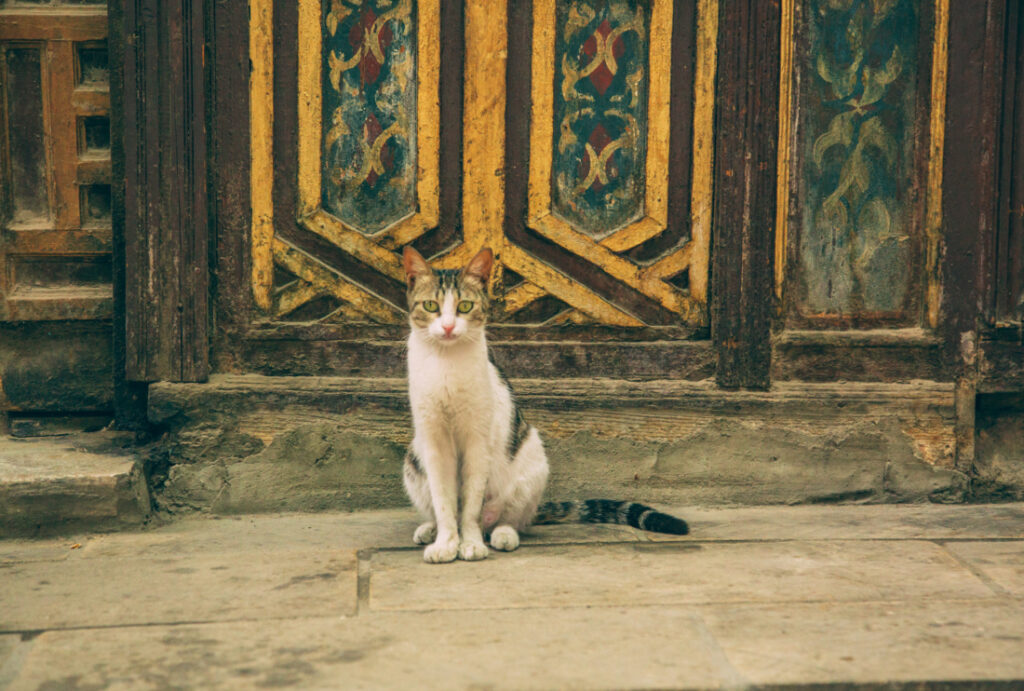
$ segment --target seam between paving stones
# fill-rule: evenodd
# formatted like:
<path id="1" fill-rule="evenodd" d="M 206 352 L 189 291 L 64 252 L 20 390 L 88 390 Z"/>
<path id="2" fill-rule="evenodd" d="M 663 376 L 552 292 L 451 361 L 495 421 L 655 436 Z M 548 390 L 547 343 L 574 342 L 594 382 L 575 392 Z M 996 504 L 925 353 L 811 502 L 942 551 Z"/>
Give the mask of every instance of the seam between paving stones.
<path id="1" fill-rule="evenodd" d="M 956 563 L 969 572 L 990 589 L 999 597 L 1013 599 L 1024 599 L 1024 596 L 1016 596 L 994 580 L 975 565 L 961 557 L 953 551 L 946 548 L 944 541 L 934 541 L 937 546 Z M 987 540 L 975 540 L 979 542 L 990 542 Z"/>
<path id="2" fill-rule="evenodd" d="M 29 654 L 35 645 L 35 641 L 42 632 L 38 631 L 21 632 L 21 639 L 13 650 L 0 666 L 0 688 L 5 689 L 19 677 Z"/>
<path id="3" fill-rule="evenodd" d="M 815 599 L 797 600 L 727 600 L 649 603 L 615 603 L 599 604 L 587 603 L 577 604 L 508 606 L 491 608 L 467 608 L 447 607 L 411 608 L 403 609 L 393 608 L 368 610 L 371 614 L 380 613 L 400 614 L 458 612 L 478 612 L 482 613 L 504 611 L 546 610 L 551 611 L 590 609 L 631 609 L 672 608 L 761 607 L 777 605 L 831 605 L 842 606 L 865 605 L 887 605 L 891 606 L 917 604 L 1004 604 L 1009 600 L 1024 604 L 1024 596 L 1013 596 L 1008 598 L 996 596 L 971 598 L 933 598 L 927 597 L 900 599 L 858 600 Z"/>
<path id="4" fill-rule="evenodd" d="M 748 544 L 807 543 L 909 542 L 930 543 L 938 545 L 949 542 L 1024 542 L 1024 537 L 1008 537 L 992 538 L 980 537 L 958 538 L 915 537 L 899 538 L 829 538 L 825 537 L 807 538 L 692 538 L 675 540 L 671 539 L 598 541 L 575 541 L 541 542 L 524 541 L 520 548 L 532 549 L 552 547 L 579 547 L 630 546 L 643 545 L 647 548 L 662 545 L 675 547 L 682 545 Z M 362 551 L 375 552 L 405 552 L 422 551 L 423 546 L 385 546 Z"/>
<path id="5" fill-rule="evenodd" d="M 357 550 L 357 579 L 356 616 L 360 616 L 365 612 L 370 612 L 370 591 L 372 567 L 372 560 L 374 553 L 378 550 L 372 549 Z"/>
<path id="6" fill-rule="evenodd" d="M 698 612 L 690 617 L 698 635 L 708 651 L 711 664 L 723 683 L 723 689 L 748 689 L 753 687 L 752 682 L 735 667 L 725 651 L 707 625 L 703 618 Z"/>
<path id="7" fill-rule="evenodd" d="M 748 600 L 675 603 L 662 603 L 553 605 L 505 607 L 488 609 L 482 608 L 368 609 L 360 612 L 366 617 L 377 614 L 404 615 L 451 612 L 455 613 L 540 610 L 553 611 L 568 611 L 588 609 L 633 609 L 672 608 L 684 610 L 702 610 L 725 607 L 769 607 L 779 605 L 826 604 L 840 606 L 868 605 L 949 604 L 1002 604 L 1009 600 L 1024 604 L 1024 596 L 1013 596 L 1006 598 L 993 596 L 982 598 L 930 598 L 863 600 Z M 0 635 L 22 636 L 23 643 L 31 643 L 44 634 L 53 633 L 170 627 L 211 626 L 274 621 L 334 621 L 354 618 L 344 614 L 331 616 L 318 615 L 302 616 L 270 616 L 257 618 L 205 619 L 174 621 L 58 626 L 43 629 L 35 628 L 15 629 L 0 631 Z"/>

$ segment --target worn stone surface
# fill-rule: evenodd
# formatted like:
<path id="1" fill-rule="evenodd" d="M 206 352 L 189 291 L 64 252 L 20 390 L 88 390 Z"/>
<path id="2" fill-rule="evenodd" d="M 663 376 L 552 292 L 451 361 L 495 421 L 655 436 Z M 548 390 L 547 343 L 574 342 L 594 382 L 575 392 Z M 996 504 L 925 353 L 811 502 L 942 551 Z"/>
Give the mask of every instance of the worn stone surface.
<path id="1" fill-rule="evenodd" d="M 966 477 L 954 470 L 930 466 L 915 456 L 913 448 L 895 422 L 871 420 L 851 423 L 847 421 L 814 431 L 755 420 L 722 419 L 711 422 L 693 435 L 672 443 L 602 438 L 589 431 L 577 432 L 567 439 L 552 439 L 547 442 L 552 463 L 551 493 L 552 497 L 639 496 L 651 501 L 713 504 L 725 502 L 759 504 L 852 501 L 916 501 L 961 499 L 967 488 Z"/>
<path id="2" fill-rule="evenodd" d="M 717 504 L 962 501 L 970 488 L 966 476 L 954 469 L 952 387 L 938 384 L 851 385 L 783 383 L 766 392 L 721 391 L 703 382 L 635 382 L 594 380 L 538 381 L 514 381 L 520 405 L 545 436 L 552 467 L 548 498 L 630 497 L 654 502 Z M 412 433 L 403 380 L 220 376 L 203 385 L 159 384 L 152 387 L 149 416 L 167 430 L 149 463 L 159 506 L 172 512 L 199 510 L 227 513 L 254 511 L 375 508 L 406 505 L 400 481 L 401 458 Z"/>
<path id="3" fill-rule="evenodd" d="M 356 581 L 355 554 L 331 549 L 262 551 L 256 545 L 247 548 L 208 554 L 187 553 L 160 557 L 81 557 L 58 562 L 59 568 L 52 562 L 13 563 L 4 568 L 5 586 L 0 594 L 0 631 L 26 631 L 79 627 L 248 619 L 272 617 L 274 613 L 301 616 L 349 615 L 355 612 Z"/>
<path id="4" fill-rule="evenodd" d="M 824 684 L 840 679 L 855 689 L 857 684 L 891 684 L 895 682 L 1024 680 L 1024 607 L 1018 602 L 979 601 L 951 603 L 922 602 L 848 603 L 825 603 L 701 608 L 701 615 L 726 656 L 744 679 L 761 684 Z"/>
<path id="5" fill-rule="evenodd" d="M 6 689 L 17 677 L 21 669 L 22 659 L 27 652 L 26 645 L 22 640 L 22 635 L 0 635 L 0 688 Z"/>
<path id="6" fill-rule="evenodd" d="M 979 397 L 977 418 L 976 459 L 976 495 L 980 498 L 1010 499 L 1019 501 L 1024 498 L 1024 395 L 991 395 Z"/>
<path id="7" fill-rule="evenodd" d="M 245 623 L 153 628 L 131 631 L 46 633 L 37 640 L 13 689 L 35 689 L 47 683 L 80 688 L 116 680 L 138 684 L 132 688 L 291 687 L 325 689 L 453 689 L 472 688 L 541 689 L 594 686 L 595 682 L 606 688 L 704 688 L 721 686 L 728 681 L 715 666 L 714 652 L 692 612 L 676 609 L 645 612 L 642 618 L 629 609 L 575 609 L 553 613 L 539 610 L 494 612 L 484 617 L 467 617 L 444 612 L 383 614 L 362 620 L 316 619 L 275 623 Z M 55 669 L 51 663 L 58 658 L 67 661 Z"/>
<path id="8" fill-rule="evenodd" d="M 784 507 L 767 507 L 763 506 L 723 508 L 668 506 L 666 510 L 684 517 L 690 524 L 693 537 L 702 540 L 826 540 L 830 539 L 927 540 L 992 537 L 1024 539 L 1024 504 L 1002 504 L 972 505 L 901 504 L 897 505 L 858 505 L 855 511 L 832 505 L 807 505 Z M 637 533 L 649 540 L 679 540 L 679 537 L 647 533 Z"/>
<path id="9" fill-rule="evenodd" d="M 160 499 L 164 506 L 173 510 L 190 507 L 208 509 L 218 513 L 238 513 L 268 511 L 377 508 L 402 505 L 405 501 L 401 485 L 401 471 L 405 448 L 388 440 L 369 435 L 343 431 L 336 425 L 319 423 L 303 426 L 284 432 L 266 448 L 249 456 L 237 457 L 201 458 L 192 463 L 172 465 Z M 237 439 L 240 435 L 224 435 Z"/>
<path id="10" fill-rule="evenodd" d="M 667 539 L 620 526 L 547 525 L 531 531 L 518 551 L 478 562 L 427 566 L 409 542 L 417 518 L 407 510 L 189 518 L 131 533 L 69 536 L 58 540 L 0 540 L 0 624 L 14 623 L 25 635 L 0 635 L 0 688 L 260 688 L 761 688 L 783 684 L 837 688 L 974 688 L 991 681 L 1010 689 L 1024 685 L 1020 647 L 1024 637 L 1024 605 L 1019 592 L 1019 555 L 1024 553 L 1024 505 L 960 506 L 919 504 L 721 508 L 667 507 L 690 520 L 694 535 Z"/>
<path id="11" fill-rule="evenodd" d="M 1019 542 L 992 542 L 979 541 L 950 543 L 945 546 L 969 566 L 991 581 L 996 587 L 1018 597 L 1024 596 L 1024 545 Z"/>
<path id="12" fill-rule="evenodd" d="M 721 508 L 672 505 L 658 506 L 689 521 L 693 536 L 683 537 L 638 531 L 627 526 L 563 524 L 532 527 L 523 537 L 524 546 L 642 542 L 790 541 L 795 540 L 875 540 L 1024 539 L 1024 505 L 1010 503 L 982 505 L 940 505 L 930 504 L 858 505 L 854 511 L 830 505 L 768 506 Z M 217 517 L 193 515 L 163 524 L 152 523 L 146 531 L 71 535 L 60 540 L 0 540 L 0 564 L 99 557 L 144 558 L 180 557 L 259 549 L 264 551 L 327 547 L 337 550 L 369 550 L 413 548 L 412 535 L 420 520 L 411 508 L 343 513 L 330 512 L 240 515 Z"/>
<path id="13" fill-rule="evenodd" d="M 935 544 L 915 541 L 900 542 L 898 547 L 875 541 L 812 541 L 747 544 L 702 544 L 690 542 L 596 546 L 584 551 L 568 546 L 544 546 L 511 555 L 493 554 L 485 561 L 469 565 L 467 576 L 453 582 L 445 572 L 423 563 L 418 552 L 381 552 L 373 556 L 370 605 L 374 610 L 497 609 L 520 607 L 564 607 L 580 600 L 603 606 L 670 605 L 741 602 L 869 601 L 919 598 L 984 597 L 993 595 L 992 590 Z"/>
<path id="14" fill-rule="evenodd" d="M 106 529 L 137 525 L 149 514 L 149 496 L 146 484 L 134 455 L 110 443 L 109 435 L 100 434 L 38 439 L 19 439 L 0 436 L 0 537 L 67 531 L 88 527 Z"/>
<path id="15" fill-rule="evenodd" d="M 75 544 L 82 545 L 72 537 L 63 542 L 30 540 L 26 539 L 12 539 L 0 540 L 0 568 L 8 564 L 16 562 L 55 561 L 66 559 L 71 553 L 71 546 Z"/>

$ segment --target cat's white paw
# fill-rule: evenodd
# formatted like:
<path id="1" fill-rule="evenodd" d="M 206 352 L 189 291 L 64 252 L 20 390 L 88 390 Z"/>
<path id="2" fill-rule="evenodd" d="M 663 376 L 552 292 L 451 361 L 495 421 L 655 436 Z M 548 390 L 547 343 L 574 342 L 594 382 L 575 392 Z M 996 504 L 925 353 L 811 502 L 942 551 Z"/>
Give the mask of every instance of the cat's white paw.
<path id="1" fill-rule="evenodd" d="M 457 534 L 444 539 L 437 539 L 424 550 L 423 558 L 425 562 L 432 563 L 445 563 L 454 561 L 459 551 L 459 542 Z"/>
<path id="2" fill-rule="evenodd" d="M 458 553 L 459 558 L 466 561 L 475 561 L 485 559 L 488 555 L 488 549 L 481 539 L 475 540 L 464 540 L 459 544 Z"/>
<path id="3" fill-rule="evenodd" d="M 519 536 L 516 530 L 510 526 L 506 525 L 502 525 L 494 529 L 490 537 L 490 543 L 493 548 L 503 551 L 512 551 L 518 548 L 520 543 Z"/>
<path id="4" fill-rule="evenodd" d="M 434 542 L 437 535 L 437 528 L 435 522 L 426 522 L 417 527 L 414 533 L 413 540 L 416 544 L 426 545 Z"/>

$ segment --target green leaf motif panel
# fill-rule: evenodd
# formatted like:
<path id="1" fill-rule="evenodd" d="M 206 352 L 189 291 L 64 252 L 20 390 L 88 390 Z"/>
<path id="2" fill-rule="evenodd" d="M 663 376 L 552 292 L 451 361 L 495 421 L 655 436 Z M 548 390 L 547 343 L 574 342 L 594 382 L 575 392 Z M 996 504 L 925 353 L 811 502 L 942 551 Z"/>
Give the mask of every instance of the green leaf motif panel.
<path id="1" fill-rule="evenodd" d="M 918 73 L 918 2 L 911 0 L 807 0 L 803 15 L 807 50 L 800 55 L 800 151 L 803 167 L 800 172 L 803 203 L 799 255 L 802 288 L 799 309 L 807 315 L 882 317 L 904 312 L 914 299 L 915 224 L 911 192 L 915 187 L 916 92 Z"/>
<path id="2" fill-rule="evenodd" d="M 599 240 L 636 219 L 644 210 L 648 83 L 648 31 L 650 19 L 650 3 L 633 0 L 559 0 L 556 11 L 552 211 L 575 228 Z"/>
<path id="3" fill-rule="evenodd" d="M 324 208 L 344 223 L 366 234 L 375 233 L 416 212 L 416 55 L 415 8 L 413 0 L 331 0 L 325 3 L 323 31 L 323 162 L 322 179 Z"/>

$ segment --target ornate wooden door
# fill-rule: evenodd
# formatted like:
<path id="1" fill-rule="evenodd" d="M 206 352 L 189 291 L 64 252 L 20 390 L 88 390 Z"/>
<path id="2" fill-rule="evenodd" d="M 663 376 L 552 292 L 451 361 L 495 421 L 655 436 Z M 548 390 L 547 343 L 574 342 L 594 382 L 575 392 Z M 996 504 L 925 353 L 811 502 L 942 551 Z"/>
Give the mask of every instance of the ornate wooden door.
<path id="1" fill-rule="evenodd" d="M 712 0 L 538 0 L 530 2 L 439 0 L 252 0 L 249 26 L 250 220 L 243 243 L 222 244 L 222 253 L 245 252 L 243 261 L 229 261 L 222 271 L 244 281 L 245 292 L 221 295 L 221 365 L 274 373 L 400 374 L 405 302 L 400 250 L 409 243 L 442 267 L 459 267 L 484 245 L 496 251 L 491 338 L 500 359 L 517 374 L 708 376 L 711 349 L 688 338 L 706 334 L 711 196 L 711 134 L 717 4 Z M 221 151 L 243 145 L 231 136 L 222 137 Z M 222 101 L 218 113 L 238 112 Z M 232 60 L 221 43 L 219 60 Z M 217 21 L 222 36 L 229 20 Z"/>

